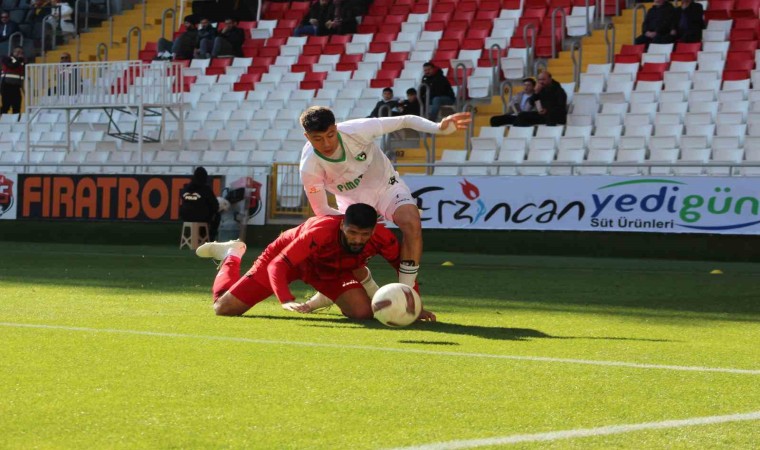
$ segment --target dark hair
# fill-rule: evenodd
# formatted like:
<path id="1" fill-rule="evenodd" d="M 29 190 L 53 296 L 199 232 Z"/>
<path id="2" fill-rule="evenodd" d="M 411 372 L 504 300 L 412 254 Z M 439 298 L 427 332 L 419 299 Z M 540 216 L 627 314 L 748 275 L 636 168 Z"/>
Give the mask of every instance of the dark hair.
<path id="1" fill-rule="evenodd" d="M 358 203 L 348 206 L 345 212 L 344 225 L 353 225 L 359 228 L 364 229 L 373 228 L 377 222 L 377 212 L 372 206 L 362 203 Z"/>
<path id="2" fill-rule="evenodd" d="M 333 113 L 329 108 L 321 106 L 313 106 L 306 109 L 301 115 L 299 121 L 305 132 L 323 132 L 336 123 L 335 117 Z"/>
<path id="3" fill-rule="evenodd" d="M 428 61 L 423 64 L 423 67 L 430 67 L 435 68 L 436 66 L 432 62 Z"/>
<path id="4" fill-rule="evenodd" d="M 391 92 L 389 93 L 393 94 L 393 92 L 392 88 L 388 87 L 387 87 L 385 88 L 384 88 L 382 92 L 384 93 L 387 92 Z"/>
<path id="5" fill-rule="evenodd" d="M 526 82 L 531 83 L 531 85 L 535 87 L 536 83 L 536 80 L 531 77 L 527 77 L 529 78 L 525 78 L 521 81 L 524 83 Z"/>
<path id="6" fill-rule="evenodd" d="M 207 184 L 208 180 L 208 174 L 205 168 L 200 166 L 195 169 L 190 183 L 201 185 Z"/>
<path id="7" fill-rule="evenodd" d="M 412 94 L 417 95 L 417 90 L 414 88 L 409 88 L 408 90 L 407 88 L 406 94 Z"/>

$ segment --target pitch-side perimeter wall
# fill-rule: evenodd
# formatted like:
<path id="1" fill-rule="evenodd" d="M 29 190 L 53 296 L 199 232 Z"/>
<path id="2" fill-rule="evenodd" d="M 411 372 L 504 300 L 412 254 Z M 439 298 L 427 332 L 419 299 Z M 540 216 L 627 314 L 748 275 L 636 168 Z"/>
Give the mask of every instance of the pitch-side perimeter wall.
<path id="1" fill-rule="evenodd" d="M 574 176 L 530 177 L 467 177 L 431 176 L 431 177 L 405 177 L 421 211 L 424 229 L 538 230 L 543 231 L 582 231 L 741 234 L 760 235 L 760 178 L 687 177 L 665 178 L 641 177 L 586 177 Z"/>

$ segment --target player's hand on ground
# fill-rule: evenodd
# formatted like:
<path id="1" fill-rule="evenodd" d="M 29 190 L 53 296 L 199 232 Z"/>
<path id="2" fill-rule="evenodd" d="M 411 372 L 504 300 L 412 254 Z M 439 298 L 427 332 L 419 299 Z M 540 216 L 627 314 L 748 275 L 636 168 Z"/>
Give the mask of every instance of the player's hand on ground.
<path id="1" fill-rule="evenodd" d="M 467 128 L 471 122 L 471 114 L 468 112 L 461 112 L 446 117 L 440 122 L 439 127 L 440 130 L 446 130 L 449 126 L 453 124 L 457 130 L 463 130 Z"/>
<path id="2" fill-rule="evenodd" d="M 293 301 L 290 302 L 284 303 L 283 302 L 282 306 L 285 310 L 294 312 L 303 313 L 311 313 L 311 308 L 306 304 Z"/>
<path id="3" fill-rule="evenodd" d="M 429 311 L 423 309 L 420 314 L 417 320 L 418 321 L 431 322 L 435 322 L 436 318 L 435 314 Z"/>

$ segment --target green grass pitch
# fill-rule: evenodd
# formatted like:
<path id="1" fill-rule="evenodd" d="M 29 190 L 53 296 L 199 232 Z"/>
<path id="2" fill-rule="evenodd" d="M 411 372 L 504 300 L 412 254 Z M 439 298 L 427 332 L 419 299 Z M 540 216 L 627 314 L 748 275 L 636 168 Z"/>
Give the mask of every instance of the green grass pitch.
<path id="1" fill-rule="evenodd" d="M 301 315 L 284 311 L 270 298 L 239 319 L 215 317 L 211 309 L 210 288 L 216 270 L 211 263 L 174 248 L 27 244 L 3 242 L 0 263 L 0 448 L 268 448 L 371 449 L 429 445 L 433 448 L 616 448 L 751 449 L 760 443 L 760 264 L 467 255 L 426 253 L 420 277 L 423 299 L 440 321 L 397 329 L 346 320 L 335 308 L 323 314 Z M 658 423 L 685 419 L 677 425 L 603 434 L 594 430 L 617 425 Z M 756 412 L 754 418 L 697 425 L 691 419 Z M 396 278 L 381 260 L 371 266 L 380 285 Z M 514 443 L 508 439 L 518 435 L 546 436 Z M 242 265 L 248 268 L 259 249 L 250 249 Z M 302 298 L 312 290 L 297 283 L 293 291 Z M 573 437 L 569 430 L 593 429 L 587 436 Z M 476 441 L 503 437 L 505 441 Z"/>

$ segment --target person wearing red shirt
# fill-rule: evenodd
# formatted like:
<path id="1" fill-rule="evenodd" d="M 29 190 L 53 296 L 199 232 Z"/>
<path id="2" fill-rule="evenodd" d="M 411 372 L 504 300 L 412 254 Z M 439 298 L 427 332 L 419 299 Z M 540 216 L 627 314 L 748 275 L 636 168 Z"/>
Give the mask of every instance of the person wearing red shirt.
<path id="1" fill-rule="evenodd" d="M 314 216 L 302 224 L 283 233 L 263 251 L 246 274 L 240 278 L 240 263 L 246 247 L 243 242 L 237 241 L 205 243 L 195 251 L 198 256 L 223 260 L 213 286 L 214 309 L 217 315 L 232 316 L 241 315 L 274 293 L 285 310 L 303 313 L 311 312 L 311 305 L 297 302 L 289 287 L 290 283 L 299 279 L 310 285 L 332 300 L 346 317 L 362 320 L 373 319 L 370 296 L 365 287 L 372 291 L 377 289 L 365 264 L 375 255 L 381 255 L 397 272 L 400 265 L 400 252 L 397 237 L 382 224 L 377 224 L 377 211 L 369 205 L 359 203 L 348 206 L 345 216 Z M 423 309 L 419 320 L 435 321 L 435 315 Z"/>

